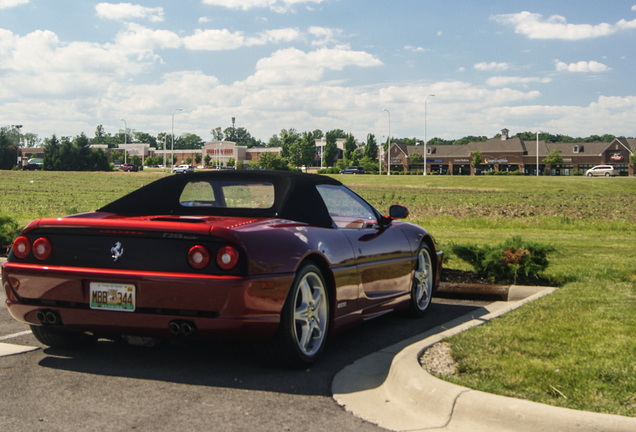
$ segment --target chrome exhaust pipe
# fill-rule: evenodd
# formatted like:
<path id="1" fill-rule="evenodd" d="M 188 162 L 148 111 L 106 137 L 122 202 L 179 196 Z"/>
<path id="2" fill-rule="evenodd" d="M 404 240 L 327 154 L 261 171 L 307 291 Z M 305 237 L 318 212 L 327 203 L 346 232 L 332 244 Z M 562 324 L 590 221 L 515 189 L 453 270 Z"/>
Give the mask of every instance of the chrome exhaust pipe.
<path id="1" fill-rule="evenodd" d="M 179 323 L 175 321 L 171 321 L 169 324 L 169 329 L 172 334 L 175 335 L 175 336 L 180 334 L 181 332 L 181 327 Z"/>
<path id="2" fill-rule="evenodd" d="M 58 314 L 52 311 L 47 311 L 45 315 L 46 317 L 46 322 L 49 324 L 54 325 L 59 323 L 59 320 Z"/>
<path id="3" fill-rule="evenodd" d="M 181 326 L 181 333 L 186 337 L 191 336 L 194 331 L 195 330 L 193 324 L 190 323 L 186 321 L 187 322 L 183 322 Z"/>
<path id="4" fill-rule="evenodd" d="M 46 324 L 46 314 L 44 311 L 40 310 L 38 310 L 36 314 L 36 317 L 42 324 Z"/>

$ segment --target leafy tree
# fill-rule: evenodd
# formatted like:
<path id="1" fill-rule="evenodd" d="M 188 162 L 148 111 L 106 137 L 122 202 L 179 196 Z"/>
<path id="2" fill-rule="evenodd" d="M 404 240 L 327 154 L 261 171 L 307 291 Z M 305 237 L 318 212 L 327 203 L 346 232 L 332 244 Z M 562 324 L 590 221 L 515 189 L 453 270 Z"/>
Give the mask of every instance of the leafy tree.
<path id="1" fill-rule="evenodd" d="M 563 159 L 560 155 L 561 151 L 562 152 L 560 148 L 556 148 L 548 154 L 548 156 L 544 159 L 543 160 L 544 163 L 554 165 L 558 165 L 563 164 Z"/>
<path id="2" fill-rule="evenodd" d="M 5 130 L 0 130 L 0 170 L 9 170 L 16 165 L 17 158 L 17 154 L 16 149 L 11 147 L 11 142 Z"/>
<path id="3" fill-rule="evenodd" d="M 336 139 L 341 138 L 346 138 L 346 134 L 347 135 L 342 129 L 335 129 L 331 131 L 333 135 L 334 135 Z"/>
<path id="4" fill-rule="evenodd" d="M 196 153 L 195 156 L 195 163 L 197 166 L 201 164 L 202 157 L 201 153 Z"/>
<path id="5" fill-rule="evenodd" d="M 224 136 L 221 127 L 217 127 L 213 129 L 211 129 L 210 133 L 212 136 L 213 141 L 222 141 L 224 140 Z"/>
<path id="6" fill-rule="evenodd" d="M 233 167 L 235 164 L 235 159 L 232 157 L 230 157 L 227 162 L 227 166 L 229 167 Z"/>
<path id="7" fill-rule="evenodd" d="M 482 159 L 481 156 L 482 152 L 480 151 L 474 151 L 470 154 L 473 156 L 473 166 L 475 166 L 475 167 L 481 164 L 482 163 Z"/>
<path id="8" fill-rule="evenodd" d="M 368 156 L 364 156 L 359 162 L 358 165 L 363 167 L 365 171 L 365 173 L 370 173 L 377 172 L 379 168 L 378 165 L 377 160 L 372 159 Z"/>
<path id="9" fill-rule="evenodd" d="M 271 136 L 267 144 L 267 147 L 281 147 L 282 145 L 282 143 L 278 136 L 278 135 L 275 134 Z"/>
<path id="10" fill-rule="evenodd" d="M 20 136 L 20 146 L 30 148 L 37 147 L 41 144 L 42 140 L 38 138 L 38 135 L 33 133 L 25 133 L 21 135 Z"/>
<path id="11" fill-rule="evenodd" d="M 423 161 L 423 156 L 418 153 L 414 153 L 409 156 L 409 158 L 411 163 L 422 163 Z"/>
<path id="12" fill-rule="evenodd" d="M 58 169 L 59 165 L 59 157 L 60 143 L 55 134 L 54 134 L 49 138 L 44 138 L 44 145 L 43 170 L 52 171 Z"/>
<path id="13" fill-rule="evenodd" d="M 130 163 L 133 165 L 137 166 L 141 166 L 142 164 L 141 158 L 137 155 L 133 155 L 130 159 Z"/>
<path id="14" fill-rule="evenodd" d="M 631 155 L 630 155 L 629 159 L 631 163 L 632 163 L 636 164 L 636 153 Z"/>
<path id="15" fill-rule="evenodd" d="M 188 158 L 187 156 L 184 162 L 187 165 L 191 165 L 192 159 L 189 155 Z"/>
<path id="16" fill-rule="evenodd" d="M 325 134 L 326 141 L 323 156 L 324 166 L 333 166 L 338 154 L 338 150 L 336 142 L 337 136 L 337 131 L 330 131 Z"/>
<path id="17" fill-rule="evenodd" d="M 312 134 L 315 140 L 316 139 L 322 139 L 324 135 L 322 131 L 319 129 L 317 129 L 313 131 Z"/>
<path id="18" fill-rule="evenodd" d="M 7 252 L 13 241 L 19 234 L 21 230 L 19 228 L 18 223 L 14 219 L 9 216 L 4 216 L 0 215 L 0 254 L 3 254 Z"/>
<path id="19" fill-rule="evenodd" d="M 90 141 L 86 135 L 82 131 L 82 133 L 74 138 L 72 143 L 73 149 L 72 147 L 71 151 L 74 155 L 74 162 L 77 166 L 73 170 L 84 171 L 89 170 L 90 160 L 90 156 L 92 151 L 90 148 Z"/>
<path id="20" fill-rule="evenodd" d="M 177 149 L 200 149 L 204 143 L 202 139 L 198 135 L 190 133 L 185 133 L 175 139 L 174 148 Z"/>
<path id="21" fill-rule="evenodd" d="M 236 145 L 245 146 L 249 148 L 257 146 L 260 146 L 261 142 L 253 138 L 249 132 L 244 127 L 235 128 L 229 127 L 231 128 L 227 128 L 223 131 L 225 135 L 225 140 L 228 141 L 235 142 Z"/>
<path id="22" fill-rule="evenodd" d="M 300 139 L 300 135 L 295 129 L 291 128 L 287 130 L 282 129 L 280 134 L 281 146 L 281 157 L 287 159 L 291 157 L 291 150 L 294 143 Z"/>
<path id="23" fill-rule="evenodd" d="M 265 152 L 260 155 L 258 162 L 258 166 L 270 170 L 287 170 L 289 169 L 285 160 L 285 159 L 273 153 L 269 152 Z"/>
<path id="24" fill-rule="evenodd" d="M 245 165 L 244 162 L 239 160 L 236 164 L 236 169 L 239 170 L 243 170 L 245 169 Z"/>
<path id="25" fill-rule="evenodd" d="M 315 139 L 312 132 L 303 132 L 301 140 L 297 140 L 291 145 L 289 160 L 292 165 L 297 167 L 302 166 L 310 166 L 315 159 L 316 155 Z"/>
<path id="26" fill-rule="evenodd" d="M 206 166 L 210 166 L 211 156 L 208 154 L 206 154 L 204 158 L 204 165 Z"/>
<path id="27" fill-rule="evenodd" d="M 378 160 L 378 145 L 374 134 L 368 134 L 365 148 L 364 153 L 364 157 L 368 157 L 372 160 Z"/>
<path id="28" fill-rule="evenodd" d="M 164 141 L 166 145 L 166 149 L 171 147 L 170 146 L 170 142 L 169 138 L 170 136 L 167 132 L 162 132 L 157 135 L 157 147 L 158 151 L 159 149 L 163 150 L 164 145 Z"/>
<path id="29" fill-rule="evenodd" d="M 133 135 L 135 141 L 138 142 L 148 144 L 152 147 L 156 148 L 157 146 L 157 138 L 156 138 L 149 134 L 144 132 L 134 132 Z"/>
<path id="30" fill-rule="evenodd" d="M 357 152 L 357 146 L 355 142 L 355 140 L 352 134 L 347 134 L 345 138 L 344 147 L 344 155 L 345 159 L 352 159 L 353 155 L 353 152 Z"/>

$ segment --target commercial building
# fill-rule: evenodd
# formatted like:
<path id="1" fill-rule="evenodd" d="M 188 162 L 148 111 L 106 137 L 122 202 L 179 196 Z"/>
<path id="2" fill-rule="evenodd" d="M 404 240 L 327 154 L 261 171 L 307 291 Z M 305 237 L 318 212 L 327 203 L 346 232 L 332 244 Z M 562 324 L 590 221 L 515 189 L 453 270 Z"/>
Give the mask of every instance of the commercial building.
<path id="1" fill-rule="evenodd" d="M 524 141 L 517 137 L 509 137 L 508 129 L 503 129 L 500 137 L 480 142 L 473 142 L 463 145 L 426 145 L 426 156 L 424 152 L 424 146 L 392 143 L 390 152 L 391 171 L 409 171 L 424 172 L 424 155 L 426 158 L 426 172 L 444 175 L 480 175 L 490 171 L 520 171 L 526 175 L 537 175 L 537 168 L 540 174 L 564 176 L 571 176 L 577 171 L 583 173 L 593 166 L 602 164 L 613 165 L 620 175 L 635 175 L 634 164 L 629 162 L 629 157 L 634 154 L 636 147 L 636 139 L 617 138 L 610 142 L 576 143 L 551 143 L 540 140 Z M 551 153 L 559 150 L 564 163 L 557 165 L 546 164 L 542 161 Z M 480 152 L 482 163 L 476 166 L 472 165 L 475 152 Z M 410 161 L 414 154 L 418 154 L 416 164 Z M 384 159 L 385 167 L 389 159 L 386 155 Z M 539 162 L 537 167 L 537 154 Z"/>

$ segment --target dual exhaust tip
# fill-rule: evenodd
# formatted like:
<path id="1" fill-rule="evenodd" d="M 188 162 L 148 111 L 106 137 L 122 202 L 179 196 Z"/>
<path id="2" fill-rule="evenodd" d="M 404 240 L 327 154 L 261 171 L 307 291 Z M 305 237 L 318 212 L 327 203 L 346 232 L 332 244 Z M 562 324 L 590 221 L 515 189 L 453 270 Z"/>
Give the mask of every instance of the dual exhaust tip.
<path id="1" fill-rule="evenodd" d="M 49 310 L 38 310 L 36 314 L 36 318 L 44 325 L 61 325 L 62 323 L 59 313 L 57 311 Z"/>
<path id="2" fill-rule="evenodd" d="M 174 320 L 169 323 L 169 329 L 172 334 L 176 336 L 187 337 L 195 336 L 197 334 L 197 330 L 196 326 L 193 322 L 184 320 Z M 41 324 L 46 325 L 61 325 L 62 323 L 60 315 L 57 311 L 49 310 L 38 310 L 36 313 L 36 317 Z"/>
<path id="3" fill-rule="evenodd" d="M 190 321 L 182 320 L 174 320 L 169 323 L 169 329 L 172 334 L 176 336 L 187 337 L 195 336 L 197 333 L 197 329 L 194 323 Z"/>

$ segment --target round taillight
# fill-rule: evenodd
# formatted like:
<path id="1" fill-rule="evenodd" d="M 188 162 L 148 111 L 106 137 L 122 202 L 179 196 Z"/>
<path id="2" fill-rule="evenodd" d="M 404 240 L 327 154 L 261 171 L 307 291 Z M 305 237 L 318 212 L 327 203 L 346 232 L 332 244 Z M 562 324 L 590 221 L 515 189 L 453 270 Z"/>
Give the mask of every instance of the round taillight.
<path id="1" fill-rule="evenodd" d="M 33 246 L 33 253 L 35 257 L 39 260 L 46 260 L 50 255 L 52 251 L 51 243 L 49 239 L 42 237 L 34 241 Z"/>
<path id="2" fill-rule="evenodd" d="M 13 254 L 17 257 L 21 259 L 25 258 L 29 253 L 31 249 L 31 245 L 29 239 L 25 236 L 20 236 L 14 240 L 12 248 L 13 248 Z"/>
<path id="3" fill-rule="evenodd" d="M 238 250 L 231 246 L 225 246 L 218 251 L 216 258 L 217 265 L 224 270 L 230 270 L 236 266 L 238 262 L 239 256 Z"/>
<path id="4" fill-rule="evenodd" d="M 195 269 L 199 270 L 205 268 L 208 264 L 210 260 L 210 252 L 205 246 L 197 245 L 192 247 L 189 251 L 188 256 L 188 264 Z"/>

